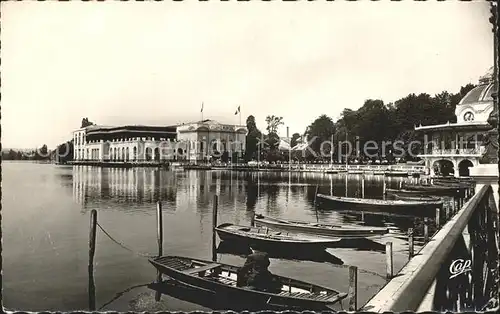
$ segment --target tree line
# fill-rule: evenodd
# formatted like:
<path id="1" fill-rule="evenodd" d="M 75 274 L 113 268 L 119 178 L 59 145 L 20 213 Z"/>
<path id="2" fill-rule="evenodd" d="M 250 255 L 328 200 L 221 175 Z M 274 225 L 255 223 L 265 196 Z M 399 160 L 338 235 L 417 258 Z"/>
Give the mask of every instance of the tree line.
<path id="1" fill-rule="evenodd" d="M 393 159 L 392 148 L 390 144 L 385 152 L 381 151 L 382 143 L 392 143 L 399 141 L 404 151 L 403 160 L 413 160 L 422 147 L 418 145 L 408 145 L 413 141 L 423 143 L 423 133 L 415 131 L 414 126 L 439 124 L 456 122 L 455 109 L 459 102 L 475 85 L 467 84 L 454 94 L 444 91 L 433 96 L 426 93 L 410 94 L 392 103 L 385 104 L 381 99 L 369 99 L 357 110 L 347 109 L 343 110 L 340 118 L 336 121 L 324 113 L 311 123 L 302 134 L 294 133 L 289 141 L 292 148 L 299 143 L 307 143 L 314 154 L 307 149 L 304 153 L 300 151 L 293 152 L 291 157 L 295 160 L 329 160 L 328 152 L 336 160 L 340 160 L 339 151 L 345 156 L 347 147 L 336 149 L 336 143 L 343 141 L 357 144 L 362 148 L 370 140 L 378 148 L 369 156 L 378 155 L 372 159 L 378 158 Z M 260 160 L 275 161 L 288 160 L 288 153 L 279 151 L 278 147 L 280 139 L 278 135 L 278 127 L 284 124 L 283 118 L 272 115 L 266 117 L 267 126 L 265 134 L 256 127 L 255 117 L 251 115 L 246 120 L 248 131 L 246 139 L 245 161 L 258 160 L 260 154 Z M 349 158 L 367 160 L 364 151 L 357 151 L 353 149 Z M 330 145 L 324 143 L 333 139 L 333 154 Z M 321 149 L 327 156 L 319 154 Z"/>

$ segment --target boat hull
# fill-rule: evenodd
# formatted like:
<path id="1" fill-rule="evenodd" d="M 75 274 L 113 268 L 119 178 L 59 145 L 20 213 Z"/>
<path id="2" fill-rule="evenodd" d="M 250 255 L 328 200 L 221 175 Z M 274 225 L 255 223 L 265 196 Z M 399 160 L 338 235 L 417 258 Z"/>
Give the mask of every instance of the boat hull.
<path id="1" fill-rule="evenodd" d="M 287 241 L 281 241 L 277 239 L 266 238 L 266 230 L 263 228 L 259 228 L 262 230 L 260 235 L 239 233 L 225 228 L 229 223 L 216 228 L 216 231 L 219 237 L 222 241 L 229 241 L 245 243 L 254 249 L 263 251 L 276 250 L 282 251 L 283 250 L 303 251 L 310 250 L 323 250 L 334 245 L 336 243 L 340 241 L 340 238 L 332 239 L 330 240 L 326 238 L 316 241 L 295 241 L 291 240 Z M 275 235 L 278 233 L 270 230 L 269 233 Z M 251 228 L 254 229 L 260 229 L 258 228 Z"/>
<path id="2" fill-rule="evenodd" d="M 209 277 L 202 277 L 186 273 L 168 265 L 169 259 L 166 263 L 163 259 L 170 257 L 161 257 L 154 259 L 148 261 L 161 273 L 178 282 L 206 291 L 219 292 L 226 296 L 231 298 L 236 301 L 241 301 L 250 304 L 270 304 L 275 306 L 307 308 L 316 308 L 336 303 L 346 296 L 344 293 L 340 293 L 331 289 L 304 282 L 300 282 L 303 286 L 310 285 L 314 289 L 327 291 L 331 296 L 325 300 L 318 299 L 307 299 L 295 297 L 293 293 L 280 292 L 276 293 L 253 290 L 241 287 L 236 287 L 235 282 L 231 284 L 224 283 Z M 218 263 L 221 265 L 222 271 L 229 271 L 233 274 L 237 273 L 239 267 L 232 266 Z M 282 283 L 291 282 L 293 280 L 284 277 L 277 276 Z M 208 264 L 213 262 L 195 259 L 191 260 Z"/>
<path id="3" fill-rule="evenodd" d="M 328 208 L 336 210 L 346 210 L 370 212 L 380 212 L 422 215 L 429 216 L 435 214 L 436 208 L 440 208 L 443 206 L 443 202 L 430 202 L 408 201 L 392 201 L 381 202 L 378 200 L 364 200 L 364 202 L 358 202 L 352 201 L 346 198 L 329 197 L 329 196 L 318 194 L 318 199 L 324 208 Z"/>
<path id="4" fill-rule="evenodd" d="M 273 228 L 291 232 L 301 233 L 315 235 L 327 236 L 345 238 L 363 238 L 386 234 L 389 230 L 386 228 L 347 228 L 340 227 L 336 228 L 328 228 L 317 226 L 319 227 L 296 224 L 294 224 L 292 220 L 290 223 L 283 223 L 266 218 L 268 217 L 258 218 L 256 217 L 254 221 L 257 226 L 264 226 L 269 228 Z"/>

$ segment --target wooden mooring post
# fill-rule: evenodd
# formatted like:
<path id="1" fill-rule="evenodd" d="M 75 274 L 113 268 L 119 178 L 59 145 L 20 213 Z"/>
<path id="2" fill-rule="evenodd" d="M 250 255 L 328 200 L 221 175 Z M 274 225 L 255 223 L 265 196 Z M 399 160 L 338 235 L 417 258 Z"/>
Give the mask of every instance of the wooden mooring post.
<path id="1" fill-rule="evenodd" d="M 217 261 L 217 257 L 216 240 L 216 229 L 217 225 L 218 205 L 218 195 L 214 195 L 213 202 L 213 208 L 212 227 L 212 259 L 214 262 Z"/>
<path id="2" fill-rule="evenodd" d="M 413 228 L 409 228 L 408 231 L 408 236 L 409 254 L 409 260 L 413 257 L 414 253 L 414 243 Z"/>
<path id="3" fill-rule="evenodd" d="M 251 219 L 250 224 L 252 227 L 255 227 L 255 211 L 252 211 Z"/>
<path id="4" fill-rule="evenodd" d="M 88 290 L 89 302 L 89 309 L 94 312 L 96 308 L 95 296 L 95 292 L 94 271 L 93 266 L 94 260 L 96 240 L 97 211 L 95 209 L 90 212 L 90 222 L 89 245 L 89 262 L 88 267 L 89 283 L 88 287 L 89 291 Z"/>
<path id="5" fill-rule="evenodd" d="M 425 217 L 423 219 L 423 227 L 424 239 L 424 243 L 427 243 L 429 240 L 428 222 L 428 218 L 426 217 Z"/>
<path id="6" fill-rule="evenodd" d="M 355 266 L 349 266 L 349 288 L 348 292 L 349 298 L 349 311 L 356 311 L 357 309 L 357 274 L 358 268 Z"/>
<path id="7" fill-rule="evenodd" d="M 162 203 L 158 201 L 157 204 L 157 231 L 158 251 L 158 256 L 162 256 L 163 254 L 163 226 L 162 207 Z"/>
<path id="8" fill-rule="evenodd" d="M 162 204 L 159 200 L 157 203 L 156 213 L 157 223 L 157 233 L 158 251 L 158 255 L 159 257 L 163 255 L 163 221 L 162 208 Z M 162 273 L 159 271 L 157 271 L 157 275 L 156 282 L 161 284 L 162 280 Z M 157 290 L 155 293 L 155 301 L 160 301 L 161 297 L 161 293 Z"/>
<path id="9" fill-rule="evenodd" d="M 388 279 L 392 279 L 393 275 L 393 243 L 391 242 L 386 242 L 386 272 L 387 270 L 386 278 Z"/>
<path id="10" fill-rule="evenodd" d="M 436 228 L 439 228 L 440 226 L 440 207 L 437 207 L 436 209 L 436 213 L 435 220 Z"/>

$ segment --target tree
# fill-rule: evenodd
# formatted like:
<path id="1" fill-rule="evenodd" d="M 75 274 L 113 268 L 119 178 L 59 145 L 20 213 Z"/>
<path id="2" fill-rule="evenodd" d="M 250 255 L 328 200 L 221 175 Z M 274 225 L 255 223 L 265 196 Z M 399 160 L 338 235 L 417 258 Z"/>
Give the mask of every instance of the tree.
<path id="1" fill-rule="evenodd" d="M 258 147 L 257 147 L 262 136 L 262 133 L 258 129 L 256 125 L 255 118 L 253 115 L 250 115 L 246 121 L 248 132 L 246 136 L 245 156 L 245 160 L 248 161 L 255 159 L 257 159 L 257 155 Z"/>
<path id="2" fill-rule="evenodd" d="M 298 133 L 294 133 L 292 136 L 290 145 L 291 148 L 295 147 L 298 143 L 298 141 L 301 137 L 302 136 Z"/>
<path id="3" fill-rule="evenodd" d="M 272 115 L 266 117 L 266 121 L 267 125 L 266 129 L 268 132 L 268 134 L 275 133 L 277 134 L 279 126 L 284 124 L 283 119 L 283 117 L 280 117 Z"/>
<path id="4" fill-rule="evenodd" d="M 272 115 L 266 117 L 266 121 L 267 125 L 266 129 L 268 132 L 267 144 L 270 150 L 276 150 L 278 147 L 280 140 L 279 136 L 277 135 L 279 126 L 284 124 L 282 120 L 283 120 L 283 117 L 280 117 Z"/>
<path id="5" fill-rule="evenodd" d="M 324 154 L 330 154 L 332 148 L 329 144 L 328 146 L 324 145 L 322 148 L 322 143 L 329 141 L 331 141 L 333 136 L 335 132 L 335 125 L 333 119 L 324 114 L 320 116 L 309 125 L 307 129 L 307 141 L 311 143 L 311 148 L 316 152 L 317 156 L 324 157 L 323 153 Z"/>

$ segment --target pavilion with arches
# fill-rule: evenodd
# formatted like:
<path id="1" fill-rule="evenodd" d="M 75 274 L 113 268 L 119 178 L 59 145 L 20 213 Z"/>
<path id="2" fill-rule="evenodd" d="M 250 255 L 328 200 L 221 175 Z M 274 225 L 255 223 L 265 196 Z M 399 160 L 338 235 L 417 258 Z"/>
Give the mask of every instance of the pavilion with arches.
<path id="1" fill-rule="evenodd" d="M 492 127 L 487 120 L 494 108 L 492 95 L 495 91 L 493 79 L 493 67 L 486 74 L 479 79 L 479 85 L 474 88 L 466 94 L 456 107 L 455 112 L 457 119 L 456 123 L 449 122 L 445 124 L 424 126 L 420 125 L 414 129 L 424 133 L 424 152 L 418 156 L 423 159 L 427 168 L 428 168 L 431 176 L 445 175 L 452 175 L 456 177 L 466 177 L 470 176 L 470 171 L 472 167 L 478 167 L 480 159 L 483 155 L 485 151 L 484 140 L 485 135 Z"/>

